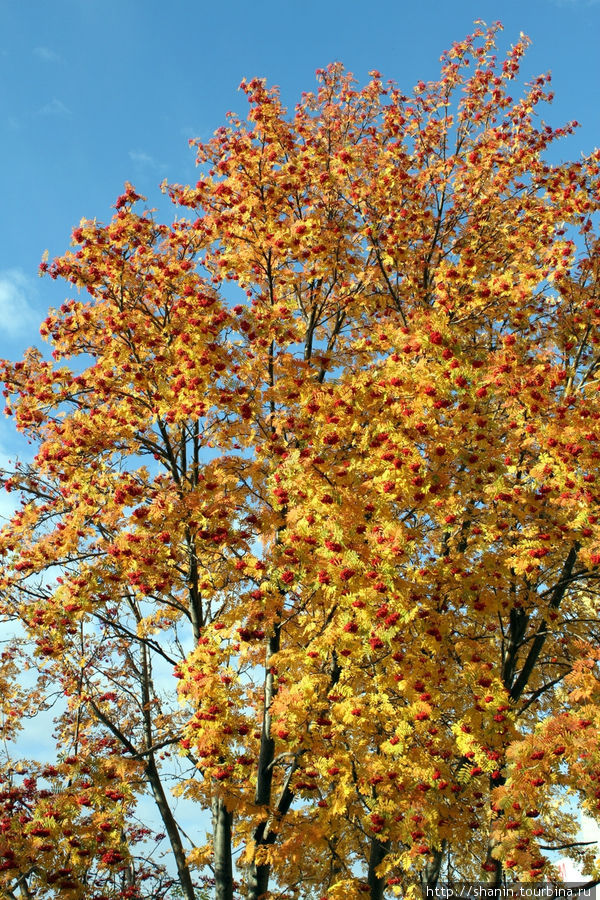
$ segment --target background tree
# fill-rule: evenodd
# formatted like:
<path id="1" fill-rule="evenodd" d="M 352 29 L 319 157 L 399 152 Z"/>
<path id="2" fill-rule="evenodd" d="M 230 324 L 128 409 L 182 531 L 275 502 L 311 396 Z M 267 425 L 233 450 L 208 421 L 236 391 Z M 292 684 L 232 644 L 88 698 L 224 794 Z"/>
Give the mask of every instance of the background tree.
<path id="1" fill-rule="evenodd" d="M 261 80 L 242 84 L 251 108 L 246 124 L 234 117 L 206 144 L 196 143 L 202 175 L 195 186 L 165 188 L 189 216 L 158 226 L 129 184 L 109 225 L 84 220 L 74 233 L 76 250 L 42 268 L 90 293 L 66 301 L 41 327 L 53 347 L 53 363 L 34 350 L 4 370 L 9 410 L 38 453 L 4 479 L 23 504 L 2 535 L 2 616 L 16 626 L 15 648 L 40 672 L 39 691 L 61 690 L 68 703 L 57 724 L 61 750 L 55 775 L 67 785 L 53 801 L 62 816 L 47 836 L 35 833 L 46 806 L 31 798 L 20 827 L 31 847 L 64 844 L 65 827 L 82 847 L 111 802 L 110 849 L 80 854 L 76 845 L 35 864 L 14 847 L 13 806 L 2 874 L 8 896 L 154 896 L 169 889 L 155 864 L 136 858 L 130 811 L 144 790 L 154 795 L 184 898 L 199 898 L 207 870 L 215 897 L 385 897 L 440 878 L 543 878 L 556 874 L 546 852 L 561 847 L 597 876 L 593 855 L 577 843 L 578 823 L 568 796 L 597 818 L 598 750 L 598 430 L 599 302 L 593 217 L 598 207 L 598 153 L 575 163 L 552 164 L 543 157 L 551 143 L 574 128 L 551 129 L 535 118 L 549 78 L 540 76 L 517 101 L 507 95 L 527 42 L 523 39 L 496 65 L 493 27 L 456 44 L 443 58 L 440 81 L 418 84 L 410 99 L 375 73 L 361 90 L 338 64 L 320 72 L 317 94 L 305 94 L 292 119 Z M 178 791 L 213 814 L 210 840 L 183 833 L 164 780 L 178 764 Z M 6 670 L 17 720 L 25 711 L 12 661 Z M 80 816 L 71 813 L 83 790 L 89 803 Z"/>

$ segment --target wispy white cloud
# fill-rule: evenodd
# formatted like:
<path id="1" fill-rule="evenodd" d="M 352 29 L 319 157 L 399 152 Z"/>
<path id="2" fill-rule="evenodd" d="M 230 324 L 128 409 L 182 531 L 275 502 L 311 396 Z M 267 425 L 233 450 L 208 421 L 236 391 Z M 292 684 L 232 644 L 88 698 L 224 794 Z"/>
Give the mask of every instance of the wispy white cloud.
<path id="1" fill-rule="evenodd" d="M 157 160 L 151 155 L 141 150 L 130 150 L 128 155 L 132 162 L 141 168 L 150 169 L 156 171 L 164 171 L 166 167 L 165 165 Z"/>
<path id="2" fill-rule="evenodd" d="M 600 829 L 595 821 L 590 817 L 585 814 L 581 814 L 580 819 L 580 828 L 577 838 L 578 841 L 597 842 L 595 847 L 590 848 L 597 850 L 600 840 Z M 588 880 L 588 876 L 584 876 L 580 867 L 571 860 L 563 857 L 559 862 L 559 870 L 564 882 L 569 883 L 570 882 L 575 883 Z"/>
<path id="3" fill-rule="evenodd" d="M 71 114 L 71 110 L 64 104 L 66 103 L 55 97 L 39 109 L 39 114 L 46 116 L 68 116 Z"/>
<path id="4" fill-rule="evenodd" d="M 62 57 L 57 52 L 50 48 L 45 46 L 38 46 L 33 49 L 33 54 L 39 59 L 44 62 L 51 63 L 57 63 L 62 61 Z"/>
<path id="5" fill-rule="evenodd" d="M 10 521 L 19 507 L 19 497 L 14 493 L 8 493 L 2 488 L 0 488 L 0 527 L 4 526 L 6 522 Z M 3 469 L 0 466 L 0 471 Z"/>
<path id="6" fill-rule="evenodd" d="M 14 468 L 14 464 L 17 453 L 9 451 L 4 440 L 4 434 L 8 436 L 9 428 L 8 420 L 0 421 L 0 473 L 12 472 Z M 8 521 L 16 511 L 19 505 L 19 498 L 16 492 L 9 492 L 0 486 L 0 528 Z M 11 435 L 7 440 L 14 439 L 14 435 Z"/>
<path id="7" fill-rule="evenodd" d="M 2 323 L 4 334 L 10 338 L 15 338 L 32 332 L 39 323 L 39 316 L 32 305 L 31 300 L 35 292 L 31 278 L 27 277 L 21 270 L 16 268 L 0 271 L 0 319 Z"/>
<path id="8" fill-rule="evenodd" d="M 589 816 L 585 814 L 581 814 L 581 829 L 579 839 L 586 841 L 591 841 L 600 842 L 600 829 L 597 822 Z"/>

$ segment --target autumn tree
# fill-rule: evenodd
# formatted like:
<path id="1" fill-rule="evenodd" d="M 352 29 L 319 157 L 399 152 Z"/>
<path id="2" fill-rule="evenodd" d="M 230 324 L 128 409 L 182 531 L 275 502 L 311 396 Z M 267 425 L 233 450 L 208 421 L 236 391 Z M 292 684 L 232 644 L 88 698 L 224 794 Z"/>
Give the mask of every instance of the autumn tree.
<path id="1" fill-rule="evenodd" d="M 538 119 L 539 104 L 551 99 L 546 75 L 525 86 L 519 100 L 508 96 L 528 41 L 522 37 L 499 65 L 493 55 L 498 26 L 477 31 L 443 56 L 440 80 L 418 84 L 409 97 L 374 71 L 363 89 L 337 63 L 318 73 L 318 85 L 288 117 L 277 92 L 258 80 L 241 84 L 251 108 L 246 122 L 233 115 L 209 142 L 195 142 L 200 176 L 195 186 L 164 186 L 181 213 L 170 226 L 158 224 L 129 184 L 108 225 L 85 219 L 73 234 L 75 249 L 42 268 L 78 290 L 41 325 L 53 359 L 31 349 L 20 363 L 3 363 L 8 412 L 37 453 L 4 476 L 22 504 L 2 535 L 1 615 L 14 636 L 3 657 L 6 738 L 25 720 L 32 695 L 19 684 L 24 665 L 37 679 L 37 697 L 59 692 L 57 765 L 16 764 L 18 740 L 5 764 L 0 874 L 6 897 L 169 897 L 169 871 L 185 900 L 248 898 L 386 898 L 441 879 L 532 880 L 557 876 L 549 851 L 559 849 L 599 877 L 593 852 L 579 844 L 576 806 L 598 819 L 600 805 L 599 621 L 600 299 L 597 286 L 598 153 L 569 164 L 550 161 L 549 148 L 576 125 L 555 129 Z M 135 804 L 151 793 L 171 851 L 166 873 L 135 830 Z M 187 834 L 178 822 L 168 781 L 177 770 L 177 792 L 198 805 L 198 829 Z"/>

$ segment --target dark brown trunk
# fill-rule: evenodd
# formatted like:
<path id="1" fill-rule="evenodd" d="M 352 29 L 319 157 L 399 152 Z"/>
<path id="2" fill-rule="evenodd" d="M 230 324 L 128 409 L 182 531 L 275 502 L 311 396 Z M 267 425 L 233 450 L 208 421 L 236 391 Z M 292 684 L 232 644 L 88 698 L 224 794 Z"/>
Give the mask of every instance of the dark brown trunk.
<path id="1" fill-rule="evenodd" d="M 383 861 L 389 850 L 389 841 L 382 841 L 374 836 L 371 840 L 371 844 L 367 879 L 370 891 L 370 900 L 383 900 L 384 896 L 386 880 L 384 876 L 378 876 L 376 872 L 377 868 Z"/>
<path id="2" fill-rule="evenodd" d="M 440 848 L 433 850 L 431 856 L 426 865 L 423 872 L 423 878 L 426 885 L 430 888 L 435 887 L 439 879 L 447 841 L 443 840 Z"/>
<path id="3" fill-rule="evenodd" d="M 269 662 L 270 657 L 280 649 L 280 626 L 277 625 L 268 643 L 268 657 L 266 661 L 263 706 L 263 720 L 258 765 L 255 799 L 256 804 L 264 808 L 264 821 L 257 826 L 254 833 L 254 841 L 257 849 L 269 842 L 268 823 L 272 798 L 273 763 L 275 745 L 270 733 L 271 729 L 271 706 L 276 690 L 274 679 Z M 251 862 L 248 872 L 248 900 L 258 900 L 267 892 L 271 866 L 267 863 L 261 864 Z"/>

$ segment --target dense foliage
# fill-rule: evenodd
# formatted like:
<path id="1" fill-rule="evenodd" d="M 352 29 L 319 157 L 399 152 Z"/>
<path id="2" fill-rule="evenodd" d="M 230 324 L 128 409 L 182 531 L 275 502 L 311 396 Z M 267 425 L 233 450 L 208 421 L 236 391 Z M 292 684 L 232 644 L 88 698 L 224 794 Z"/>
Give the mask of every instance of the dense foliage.
<path id="1" fill-rule="evenodd" d="M 304 95 L 292 118 L 262 80 L 242 84 L 251 108 L 246 123 L 232 116 L 208 143 L 195 143 L 201 175 L 195 186 L 165 188 L 184 216 L 159 225 L 129 185 L 108 225 L 85 219 L 73 234 L 75 249 L 42 268 L 80 289 L 41 325 L 53 360 L 35 350 L 3 368 L 9 414 L 35 447 L 35 458 L 6 473 L 4 486 L 22 496 L 22 507 L 1 533 L 1 611 L 9 639 L 2 657 L 5 754 L 0 799 L 0 881 L 6 896 L 79 898 L 148 897 L 186 897 L 384 898 L 442 878 L 537 880 L 555 872 L 548 849 L 564 847 L 596 877 L 594 854 L 577 844 L 577 806 L 597 818 L 600 807 L 598 580 L 600 560 L 599 425 L 600 304 L 594 216 L 598 209 L 599 154 L 566 164 L 548 162 L 549 145 L 574 127 L 554 129 L 537 120 L 538 103 L 549 99 L 546 77 L 537 78 L 516 101 L 507 94 L 527 42 L 523 38 L 496 64 L 493 27 L 456 44 L 443 58 L 440 81 L 418 84 L 410 98 L 375 72 L 361 90 L 338 64 L 318 73 L 318 92 Z M 16 760 L 18 730 L 55 691 L 61 694 L 54 765 Z M 150 792 L 165 826 L 162 842 L 138 825 L 134 806 Z M 198 829 L 180 828 L 169 786 L 175 773 L 177 792 L 198 804 Z M 211 811 L 213 828 L 207 844 L 201 810 Z M 25 664 L 37 687 L 26 690 L 21 680 Z M 163 869 L 159 850 L 168 844 L 171 862 Z"/>

